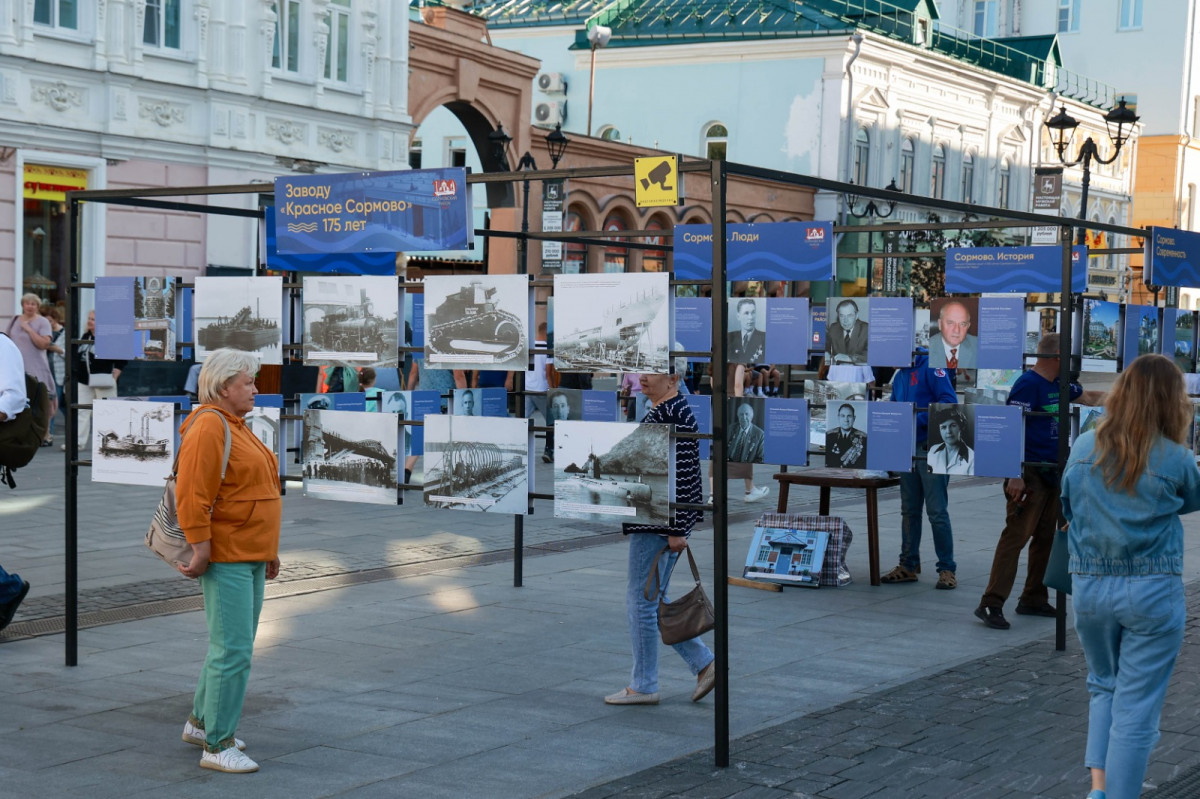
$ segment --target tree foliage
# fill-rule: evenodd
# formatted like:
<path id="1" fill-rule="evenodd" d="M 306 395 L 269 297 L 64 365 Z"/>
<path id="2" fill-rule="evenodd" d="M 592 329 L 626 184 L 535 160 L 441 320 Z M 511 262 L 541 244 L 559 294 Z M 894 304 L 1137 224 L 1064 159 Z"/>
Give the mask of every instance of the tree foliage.
<path id="1" fill-rule="evenodd" d="M 911 252 L 927 252 L 932 254 L 927 256 L 909 259 L 909 286 L 913 299 L 919 304 L 928 302 L 931 298 L 945 296 L 945 249 L 952 247 L 987 247 L 1002 246 L 1008 243 L 993 228 L 950 230 L 925 228 L 906 233 L 902 243 L 902 249 Z M 933 226 L 943 221 L 938 214 L 929 211 L 926 221 Z M 974 221 L 968 216 L 966 222 Z"/>

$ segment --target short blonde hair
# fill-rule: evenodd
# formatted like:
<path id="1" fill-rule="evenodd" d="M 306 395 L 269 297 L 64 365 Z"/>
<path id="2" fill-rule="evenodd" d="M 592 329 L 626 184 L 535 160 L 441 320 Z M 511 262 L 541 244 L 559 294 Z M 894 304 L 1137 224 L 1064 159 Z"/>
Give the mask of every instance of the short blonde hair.
<path id="1" fill-rule="evenodd" d="M 209 353 L 198 377 L 198 397 L 201 403 L 214 404 L 219 403 L 219 392 L 234 378 L 243 373 L 253 376 L 257 373 L 259 366 L 259 359 L 256 354 L 230 348 L 220 348 Z"/>
<path id="2" fill-rule="evenodd" d="M 42 298 L 33 293 L 26 293 L 21 296 L 20 304 L 21 302 L 22 306 L 25 302 L 30 301 L 36 302 L 39 308 L 39 313 L 43 302 Z"/>

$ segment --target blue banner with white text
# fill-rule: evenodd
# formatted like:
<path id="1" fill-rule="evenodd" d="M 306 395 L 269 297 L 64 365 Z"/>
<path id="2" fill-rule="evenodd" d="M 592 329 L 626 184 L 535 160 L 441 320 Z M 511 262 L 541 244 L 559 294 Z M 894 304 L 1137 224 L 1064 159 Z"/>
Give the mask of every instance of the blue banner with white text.
<path id="1" fill-rule="evenodd" d="M 770 222 L 766 223 L 731 223 L 726 225 L 726 280 L 731 281 L 759 280 L 792 281 L 819 281 L 832 279 L 834 271 L 834 252 L 832 224 L 827 222 Z M 673 271 L 677 279 L 705 280 L 712 278 L 712 226 L 708 224 L 675 225 L 673 245 Z"/>
<path id="2" fill-rule="evenodd" d="M 1200 288 L 1200 232 L 1187 231 L 1167 228 L 1152 227 L 1150 236 L 1145 242 L 1145 282 L 1150 285 Z"/>
<path id="3" fill-rule="evenodd" d="M 946 252 L 945 289 L 947 293 L 983 293 L 987 292 L 1028 293 L 1058 292 L 1062 290 L 1062 251 L 1060 246 L 1041 246 L 970 248 L 948 248 Z M 1072 247 L 1071 292 L 1082 292 L 1087 289 L 1087 249 L 1081 245 Z"/>

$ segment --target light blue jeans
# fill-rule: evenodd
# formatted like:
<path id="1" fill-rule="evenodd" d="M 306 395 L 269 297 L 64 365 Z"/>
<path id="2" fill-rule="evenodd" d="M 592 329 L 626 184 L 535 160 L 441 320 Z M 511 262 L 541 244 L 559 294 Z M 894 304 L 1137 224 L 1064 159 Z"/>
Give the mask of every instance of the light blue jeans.
<path id="1" fill-rule="evenodd" d="M 915 572 L 921 562 L 919 550 L 922 533 L 922 508 L 929 517 L 934 547 L 938 559 L 936 570 L 956 572 L 953 547 L 953 537 L 948 509 L 948 491 L 949 475 L 931 474 L 921 455 L 914 471 L 900 474 L 900 486 L 902 525 L 902 538 L 899 564 Z"/>
<path id="2" fill-rule="evenodd" d="M 1085 766 L 1105 770 L 1107 799 L 1138 799 L 1150 754 L 1159 737 L 1159 722 L 1169 679 L 1183 640 L 1186 612 L 1182 579 L 1179 575 L 1099 576 L 1073 574 L 1075 626 L 1090 671 L 1086 682 L 1091 696 Z"/>
<path id="3" fill-rule="evenodd" d="M 653 596 L 648 601 L 644 596 L 645 583 L 656 556 L 667 545 L 667 538 L 653 533 L 634 533 L 629 535 L 630 545 L 628 568 L 627 603 L 633 658 L 632 672 L 629 687 L 638 693 L 655 693 L 659 691 L 658 674 L 658 658 L 661 642 L 657 621 L 658 596 Z M 671 646 L 685 661 L 694 676 L 714 660 L 714 655 L 699 637 Z M 667 552 L 658 561 L 660 596 L 667 601 L 666 592 L 673 564 L 678 558 L 678 554 Z M 690 580 L 690 569 L 685 569 Z"/>

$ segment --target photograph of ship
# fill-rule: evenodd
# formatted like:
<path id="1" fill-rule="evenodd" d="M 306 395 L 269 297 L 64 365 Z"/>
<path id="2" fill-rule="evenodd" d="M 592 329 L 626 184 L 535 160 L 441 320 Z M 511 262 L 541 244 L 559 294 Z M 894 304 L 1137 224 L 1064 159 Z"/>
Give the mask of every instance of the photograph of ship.
<path id="1" fill-rule="evenodd" d="M 1116 367 L 1118 326 L 1120 305 L 1116 303 L 1090 299 L 1083 299 L 1082 356 L 1081 366 L 1084 371 L 1116 372 Z"/>
<path id="2" fill-rule="evenodd" d="M 194 340 L 196 344 L 196 361 L 203 361 L 211 350 L 228 347 L 259 354 L 262 364 L 282 364 L 282 277 L 197 277 L 195 281 L 194 302 Z"/>
<path id="3" fill-rule="evenodd" d="M 176 282 L 175 278 L 156 276 L 143 276 L 134 279 L 134 330 L 145 331 L 142 336 L 143 357 L 148 360 L 175 360 L 175 299 Z"/>
<path id="4" fill-rule="evenodd" d="M 256 406 L 243 418 L 247 427 L 271 452 L 275 453 L 278 463 L 282 466 L 285 462 L 280 448 L 281 436 L 280 438 L 281 409 L 276 407 L 260 407 Z M 286 471 L 280 468 L 280 474 Z"/>
<path id="5" fill-rule="evenodd" d="M 95 400 L 93 410 L 92 481 L 162 487 L 172 467 L 175 435 L 174 417 L 175 407 L 173 403 L 165 403 L 116 399 Z"/>
<path id="6" fill-rule="evenodd" d="M 554 367 L 561 372 L 621 371 L 664 374 L 668 372 L 668 352 L 672 341 L 669 278 L 667 273 L 647 274 L 587 274 L 554 276 Z"/>
<path id="7" fill-rule="evenodd" d="M 508 418 L 426 415 L 424 433 L 424 504 L 440 508 L 525 515 L 528 511 L 528 497 L 532 477 L 529 454 L 532 444 L 529 422 L 523 418 Z"/>
<path id="8" fill-rule="evenodd" d="M 399 290 L 397 277 L 391 276 L 345 276 L 319 275 L 303 277 L 303 332 L 304 362 L 309 365 L 391 367 L 396 366 L 399 335 Z"/>
<path id="9" fill-rule="evenodd" d="M 556 421 L 555 427 L 554 476 L 554 513 L 555 517 L 599 521 L 664 525 L 669 523 L 673 472 L 669 425 L 610 422 Z"/>
<path id="10" fill-rule="evenodd" d="M 304 495 L 322 499 L 380 504 L 397 504 L 397 465 L 398 421 L 396 415 L 355 411 L 304 410 L 303 454 Z"/>
<path id="11" fill-rule="evenodd" d="M 425 338 L 424 352 L 429 368 L 523 371 L 527 368 L 530 312 L 529 277 L 520 275 L 444 275 L 426 277 L 424 283 Z"/>

